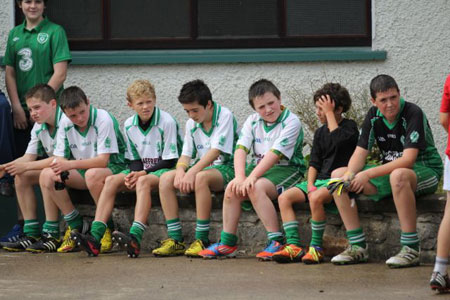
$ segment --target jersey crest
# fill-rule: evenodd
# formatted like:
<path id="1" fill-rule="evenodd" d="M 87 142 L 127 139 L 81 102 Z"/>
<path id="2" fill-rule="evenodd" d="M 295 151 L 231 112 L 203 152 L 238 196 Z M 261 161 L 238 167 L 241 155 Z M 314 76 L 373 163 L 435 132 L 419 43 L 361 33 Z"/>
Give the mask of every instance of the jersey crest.
<path id="1" fill-rule="evenodd" d="M 41 44 L 45 44 L 48 40 L 49 39 L 49 35 L 46 33 L 39 33 L 37 37 L 37 41 Z"/>

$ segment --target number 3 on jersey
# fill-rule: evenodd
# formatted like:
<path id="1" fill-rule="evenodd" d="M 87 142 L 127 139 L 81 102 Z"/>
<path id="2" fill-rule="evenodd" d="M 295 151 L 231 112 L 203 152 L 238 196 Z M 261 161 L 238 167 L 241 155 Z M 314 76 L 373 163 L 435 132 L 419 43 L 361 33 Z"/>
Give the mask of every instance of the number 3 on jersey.
<path id="1" fill-rule="evenodd" d="M 22 49 L 18 51 L 18 55 L 22 56 L 19 62 L 19 68 L 23 71 L 25 72 L 31 70 L 32 66 L 33 68 L 32 50 L 29 48 L 22 48 Z"/>

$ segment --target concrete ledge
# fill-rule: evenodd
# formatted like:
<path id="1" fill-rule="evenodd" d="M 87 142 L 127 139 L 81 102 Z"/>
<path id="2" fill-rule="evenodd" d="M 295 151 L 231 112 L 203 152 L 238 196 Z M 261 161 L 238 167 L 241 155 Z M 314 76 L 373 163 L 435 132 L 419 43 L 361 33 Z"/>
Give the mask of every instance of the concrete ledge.
<path id="1" fill-rule="evenodd" d="M 399 251 L 400 226 L 393 201 L 388 198 L 376 202 L 362 196 L 357 199 L 360 218 L 369 246 L 371 260 L 382 261 Z M 434 260 L 438 228 L 443 215 L 446 201 L 445 195 L 435 194 L 421 197 L 417 199 L 417 228 L 421 241 L 422 255 L 420 260 L 424 263 L 432 263 Z M 266 240 L 266 231 L 254 211 L 244 211 L 241 216 L 238 231 L 240 253 L 252 255 L 264 247 Z M 144 250 L 155 248 L 160 240 L 167 238 L 166 226 L 158 195 L 154 194 L 152 198 L 152 209 L 148 220 L 150 228 L 145 232 L 142 246 Z M 347 245 L 343 223 L 338 215 L 327 214 L 327 224 L 324 236 L 324 247 L 328 257 L 335 255 L 344 249 Z M 119 193 L 116 198 L 116 204 L 112 214 L 117 229 L 127 233 L 134 219 L 135 193 Z M 195 201 L 193 195 L 187 195 L 179 194 L 180 217 L 183 227 L 183 234 L 187 244 L 194 240 L 196 220 Z M 213 194 L 213 207 L 211 215 L 210 236 L 211 240 L 215 241 L 219 239 L 222 226 L 222 202 L 223 194 Z M 95 217 L 95 206 L 87 191 L 70 190 L 71 197 L 82 214 L 91 220 Z M 297 216 L 300 226 L 300 236 L 303 244 L 308 245 L 311 236 L 310 219 L 310 213 L 308 204 L 303 204 L 296 207 Z"/>

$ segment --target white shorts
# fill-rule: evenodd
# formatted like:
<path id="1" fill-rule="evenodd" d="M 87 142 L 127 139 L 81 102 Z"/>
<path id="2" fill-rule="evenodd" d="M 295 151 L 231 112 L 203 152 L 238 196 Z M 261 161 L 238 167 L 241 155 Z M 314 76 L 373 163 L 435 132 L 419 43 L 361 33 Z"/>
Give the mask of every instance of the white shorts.
<path id="1" fill-rule="evenodd" d="M 450 191 L 450 161 L 447 155 L 445 156 L 444 169 L 443 186 L 443 190 Z"/>

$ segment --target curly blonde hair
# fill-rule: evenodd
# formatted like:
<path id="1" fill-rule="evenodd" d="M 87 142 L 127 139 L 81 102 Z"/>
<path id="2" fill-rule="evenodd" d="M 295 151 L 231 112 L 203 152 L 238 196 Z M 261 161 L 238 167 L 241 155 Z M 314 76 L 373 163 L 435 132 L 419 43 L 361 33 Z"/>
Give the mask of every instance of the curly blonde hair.
<path id="1" fill-rule="evenodd" d="M 135 80 L 127 89 L 127 101 L 130 102 L 134 99 L 140 98 L 146 96 L 156 99 L 156 96 L 154 86 L 147 80 Z"/>

